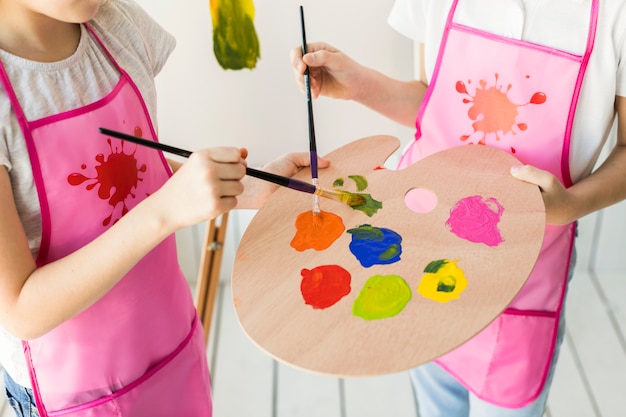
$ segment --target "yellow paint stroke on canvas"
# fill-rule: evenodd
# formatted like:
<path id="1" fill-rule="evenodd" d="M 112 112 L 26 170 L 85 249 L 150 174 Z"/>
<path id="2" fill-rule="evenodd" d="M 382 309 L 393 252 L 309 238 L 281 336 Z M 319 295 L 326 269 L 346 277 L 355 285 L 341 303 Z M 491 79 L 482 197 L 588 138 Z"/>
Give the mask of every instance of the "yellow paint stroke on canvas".
<path id="1" fill-rule="evenodd" d="M 244 68 L 253 69 L 260 57 L 260 45 L 254 25 L 254 18 L 255 12 L 253 0 L 210 0 L 209 4 L 212 18 L 213 30 L 213 43 L 214 53 L 220 66 L 224 69 L 240 70 Z"/>

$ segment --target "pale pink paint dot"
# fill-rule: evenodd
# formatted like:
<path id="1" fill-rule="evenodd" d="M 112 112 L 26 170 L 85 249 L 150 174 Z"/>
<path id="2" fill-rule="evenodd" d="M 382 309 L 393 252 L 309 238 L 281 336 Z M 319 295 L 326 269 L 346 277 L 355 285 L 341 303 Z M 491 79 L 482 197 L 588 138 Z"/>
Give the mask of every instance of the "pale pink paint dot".
<path id="1" fill-rule="evenodd" d="M 414 188 L 407 192 L 404 199 L 405 203 L 408 208 L 414 212 L 422 214 L 428 213 L 434 210 L 438 203 L 438 199 L 435 193 L 430 190 L 423 188 Z"/>

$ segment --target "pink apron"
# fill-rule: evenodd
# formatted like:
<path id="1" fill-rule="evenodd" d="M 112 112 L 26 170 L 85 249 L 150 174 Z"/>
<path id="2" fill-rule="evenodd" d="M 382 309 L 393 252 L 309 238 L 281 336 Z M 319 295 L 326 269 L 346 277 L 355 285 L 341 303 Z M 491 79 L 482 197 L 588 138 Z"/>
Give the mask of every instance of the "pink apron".
<path id="1" fill-rule="evenodd" d="M 574 115 L 584 75 L 593 46 L 597 19 L 598 0 L 593 0 L 586 51 L 583 56 L 523 41 L 505 38 L 456 23 L 453 19 L 458 0 L 454 0 L 449 14 L 433 76 L 422 105 L 417 115 L 415 140 L 402 156 L 399 168 L 403 168 L 431 154 L 450 147 L 470 144 L 492 146 L 512 153 L 523 162 L 551 172 L 567 186 L 572 184 L 569 167 L 569 148 Z M 544 386 L 555 347 L 559 321 L 566 289 L 568 272 L 574 240 L 575 224 L 563 226 L 547 225 L 541 254 L 528 281 L 506 311 L 480 333 L 460 347 L 435 361 L 452 374 L 469 390 L 482 399 L 502 407 L 517 408 L 527 405 L 537 398 Z"/>
<path id="2" fill-rule="evenodd" d="M 38 339 L 23 343 L 38 409 L 41 416 L 97 417 L 102 416 L 164 417 L 181 416 L 211 416 L 210 386 L 203 331 L 196 314 L 189 287 L 178 265 L 174 235 L 170 236 L 147 255 L 108 293 L 91 307 Z M 143 199 L 156 191 L 172 175 L 161 152 L 104 137 L 98 130 L 100 126 L 157 139 L 140 92 L 125 71 L 118 65 L 94 32 L 88 28 L 121 73 L 120 81 L 109 95 L 87 106 L 33 121 L 27 121 L 3 67 L 0 63 L 0 79 L 10 98 L 27 143 L 41 206 L 43 234 L 37 264 L 41 266 L 63 257 L 80 248 L 104 232 Z"/>

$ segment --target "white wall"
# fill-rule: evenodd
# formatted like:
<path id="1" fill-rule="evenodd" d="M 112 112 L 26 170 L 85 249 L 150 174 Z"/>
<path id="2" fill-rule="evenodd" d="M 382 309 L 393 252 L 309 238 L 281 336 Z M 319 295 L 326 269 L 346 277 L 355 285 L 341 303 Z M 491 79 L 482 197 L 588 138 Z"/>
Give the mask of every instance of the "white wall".
<path id="1" fill-rule="evenodd" d="M 161 141 L 192 150 L 205 146 L 223 145 L 244 146 L 250 150 L 249 163 L 257 166 L 290 151 L 308 151 L 308 139 L 306 102 L 295 83 L 289 61 L 289 50 L 300 44 L 299 5 L 304 7 L 308 42 L 326 41 L 345 51 L 364 64 L 401 79 L 411 79 L 413 75 L 413 51 L 412 42 L 393 31 L 385 21 L 394 0 L 380 0 L 365 2 L 361 0 L 253 0 L 256 9 L 255 26 L 261 44 L 261 58 L 254 70 L 225 71 L 218 64 L 212 51 L 212 27 L 208 0 L 183 0 L 173 1 L 137 0 L 147 11 L 177 38 L 178 44 L 169 62 L 157 79 L 159 91 L 159 128 Z M 392 134 L 405 143 L 412 137 L 413 130 L 396 124 L 355 103 L 322 98 L 313 102 L 318 153 L 323 155 L 355 139 L 376 134 Z"/>

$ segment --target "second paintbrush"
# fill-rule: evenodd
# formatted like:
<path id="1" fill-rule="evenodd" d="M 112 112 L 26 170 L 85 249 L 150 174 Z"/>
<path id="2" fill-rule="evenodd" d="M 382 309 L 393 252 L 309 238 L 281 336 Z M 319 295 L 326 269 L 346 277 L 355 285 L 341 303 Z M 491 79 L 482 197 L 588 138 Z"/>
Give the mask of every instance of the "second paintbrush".
<path id="1" fill-rule="evenodd" d="M 327 190 L 306 182 L 295 179 L 274 174 L 246 167 L 246 175 L 263 180 L 298 191 L 316 195 L 344 203 L 354 208 L 365 205 L 367 202 L 365 197 L 361 194 L 342 191 L 337 191 Z M 192 152 L 150 140 L 134 136 L 120 132 L 104 128 L 99 128 L 100 133 L 123 140 L 137 144 L 177 155 L 186 158 L 190 156 Z"/>

